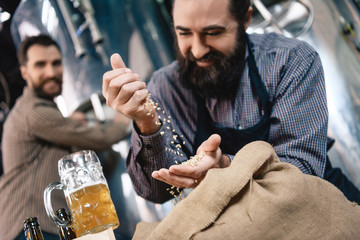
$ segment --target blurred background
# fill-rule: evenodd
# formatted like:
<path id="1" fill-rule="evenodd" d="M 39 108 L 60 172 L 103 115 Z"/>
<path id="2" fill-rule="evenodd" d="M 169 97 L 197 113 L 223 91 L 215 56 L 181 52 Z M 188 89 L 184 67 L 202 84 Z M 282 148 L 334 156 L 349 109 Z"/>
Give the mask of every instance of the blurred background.
<path id="1" fill-rule="evenodd" d="M 127 66 L 139 73 L 143 81 L 148 81 L 153 71 L 169 63 L 175 59 L 173 48 L 174 41 L 172 33 L 171 13 L 171 0 L 0 0 L 0 128 L 26 83 L 21 77 L 16 56 L 16 48 L 24 37 L 44 33 L 51 35 L 59 44 L 62 50 L 64 66 L 64 77 L 63 94 L 56 101 L 63 115 L 67 116 L 75 110 L 79 110 L 105 123 L 113 117 L 114 112 L 107 107 L 101 94 L 101 81 L 103 73 L 111 69 L 109 61 L 111 54 L 117 52 L 122 56 Z M 360 188 L 360 31 L 360 0 L 253 0 L 254 15 L 248 33 L 277 32 L 291 38 L 296 38 L 306 41 L 316 49 L 320 55 L 324 67 L 328 99 L 329 117 L 328 135 L 337 141 L 328 154 L 333 165 L 339 168 Z M 160 221 L 173 206 L 169 202 L 162 204 L 153 204 L 139 197 L 134 193 L 130 179 L 125 170 L 125 160 L 129 147 L 129 136 L 108 150 L 99 154 L 121 224 L 115 233 L 130 239 L 139 221 Z"/>

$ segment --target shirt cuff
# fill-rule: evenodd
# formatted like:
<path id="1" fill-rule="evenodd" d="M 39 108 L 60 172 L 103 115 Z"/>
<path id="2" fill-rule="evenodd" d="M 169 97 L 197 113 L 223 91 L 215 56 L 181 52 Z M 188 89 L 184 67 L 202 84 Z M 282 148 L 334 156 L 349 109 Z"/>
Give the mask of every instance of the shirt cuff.
<path id="1" fill-rule="evenodd" d="M 132 143 L 134 154 L 137 155 L 141 150 L 141 155 L 143 159 L 149 159 L 163 152 L 165 148 L 164 138 L 161 133 L 164 131 L 162 125 L 161 127 L 157 132 L 151 135 L 141 135 L 140 132 L 135 123 L 133 123 L 133 130 Z"/>
<path id="2" fill-rule="evenodd" d="M 234 155 L 227 154 L 223 154 L 225 155 L 229 158 L 230 162 L 231 163 L 234 157 Z"/>

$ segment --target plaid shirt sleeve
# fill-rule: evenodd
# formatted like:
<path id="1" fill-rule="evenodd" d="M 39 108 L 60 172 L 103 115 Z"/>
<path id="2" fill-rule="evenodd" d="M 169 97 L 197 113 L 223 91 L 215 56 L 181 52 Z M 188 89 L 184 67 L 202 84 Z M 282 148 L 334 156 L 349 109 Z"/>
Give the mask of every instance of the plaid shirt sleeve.
<path id="1" fill-rule="evenodd" d="M 277 87 L 275 95 L 273 100 L 272 121 L 269 141 L 273 146 L 281 161 L 287 162 L 293 164 L 299 168 L 302 172 L 323 177 L 325 168 L 328 116 L 326 101 L 326 97 L 324 76 L 321 62 L 317 53 L 310 47 L 304 43 L 299 45 L 296 49 L 292 50 L 288 56 L 288 60 L 281 73 L 283 76 Z"/>

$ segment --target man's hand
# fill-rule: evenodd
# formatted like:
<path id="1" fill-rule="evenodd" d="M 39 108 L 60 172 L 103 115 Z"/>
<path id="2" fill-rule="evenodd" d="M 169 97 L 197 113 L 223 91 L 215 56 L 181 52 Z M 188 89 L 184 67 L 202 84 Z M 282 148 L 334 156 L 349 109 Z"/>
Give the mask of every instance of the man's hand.
<path id="1" fill-rule="evenodd" d="M 85 113 L 78 111 L 74 111 L 70 116 L 71 119 L 75 120 L 80 123 L 85 124 L 87 124 L 87 115 Z"/>
<path id="2" fill-rule="evenodd" d="M 220 136 L 216 134 L 213 134 L 205 141 L 200 146 L 197 151 L 198 156 L 204 155 L 201 159 L 196 166 L 182 165 L 173 165 L 168 169 L 161 169 L 152 173 L 152 177 L 156 179 L 177 187 L 192 188 L 196 187 L 204 178 L 208 170 L 212 168 L 226 167 L 230 165 L 228 158 L 223 155 L 219 147 L 221 140 Z"/>
<path id="3" fill-rule="evenodd" d="M 142 134 L 147 135 L 155 133 L 160 127 L 154 123 L 158 120 L 156 112 L 154 109 L 146 109 L 145 104 L 148 94 L 145 83 L 141 81 L 139 75 L 131 71 L 131 69 L 127 68 L 119 54 L 113 54 L 110 59 L 113 70 L 107 72 L 103 75 L 102 88 L 102 92 L 107 101 L 107 105 L 119 112 L 134 120 Z M 153 111 L 151 115 L 148 115 L 149 111 Z"/>

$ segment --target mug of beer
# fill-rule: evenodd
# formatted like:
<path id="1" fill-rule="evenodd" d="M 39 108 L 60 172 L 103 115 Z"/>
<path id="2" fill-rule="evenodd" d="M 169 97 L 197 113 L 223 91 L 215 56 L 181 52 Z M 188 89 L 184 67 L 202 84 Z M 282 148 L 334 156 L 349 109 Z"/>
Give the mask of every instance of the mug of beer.
<path id="1" fill-rule="evenodd" d="M 51 191 L 55 189 L 63 190 L 69 208 L 72 216 L 72 226 L 77 237 L 92 233 L 103 231 L 111 227 L 115 230 L 120 224 L 110 194 L 106 180 L 103 174 L 100 162 L 95 152 L 88 150 L 84 150 L 63 157 L 58 162 L 58 169 L 61 181 L 49 184 L 44 191 L 44 204 L 48 215 L 55 223 L 61 226 L 66 226 L 70 223 L 64 222 L 57 217 L 53 210 L 51 202 Z"/>

